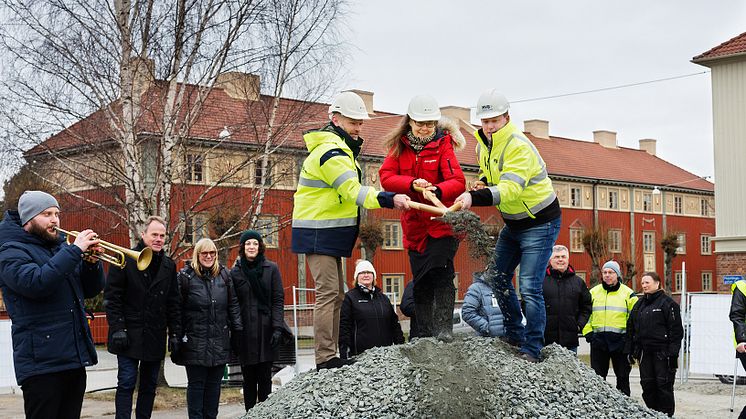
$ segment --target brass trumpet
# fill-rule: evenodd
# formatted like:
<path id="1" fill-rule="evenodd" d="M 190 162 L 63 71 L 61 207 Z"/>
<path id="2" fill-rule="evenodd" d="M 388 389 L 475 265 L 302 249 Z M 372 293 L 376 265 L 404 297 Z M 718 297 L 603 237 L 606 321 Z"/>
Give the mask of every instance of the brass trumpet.
<path id="1" fill-rule="evenodd" d="M 105 252 L 95 256 L 101 260 L 123 269 L 126 264 L 126 260 L 125 256 L 130 258 L 136 261 L 138 270 L 143 271 L 149 266 L 152 258 L 152 251 L 148 246 L 139 252 L 101 240 L 98 246 L 104 248 Z M 81 233 L 77 231 L 67 231 L 55 226 L 54 229 L 60 232 L 66 234 L 68 244 L 72 244 L 71 237 L 76 237 Z"/>

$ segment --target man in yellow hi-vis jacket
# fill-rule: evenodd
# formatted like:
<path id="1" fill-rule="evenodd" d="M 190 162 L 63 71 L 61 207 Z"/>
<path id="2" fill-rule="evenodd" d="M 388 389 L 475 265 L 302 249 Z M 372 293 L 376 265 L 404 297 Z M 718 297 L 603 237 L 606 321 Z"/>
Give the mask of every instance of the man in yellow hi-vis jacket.
<path id="1" fill-rule="evenodd" d="M 344 295 L 344 281 L 341 258 L 351 256 L 359 228 L 359 206 L 369 209 L 386 208 L 408 209 L 408 195 L 377 191 L 373 187 L 361 185 L 361 170 L 356 160 L 360 152 L 363 141 L 359 136 L 364 120 L 369 119 L 363 100 L 355 92 L 347 91 L 337 96 L 329 108 L 331 122 L 321 129 L 308 131 L 303 136 L 310 154 L 303 163 L 294 202 L 292 226 L 292 249 L 294 253 L 305 254 L 316 288 L 316 299 L 314 317 L 315 357 L 317 369 L 335 368 L 352 363 L 352 360 L 343 360 L 336 356 L 339 331 L 340 311 Z"/>

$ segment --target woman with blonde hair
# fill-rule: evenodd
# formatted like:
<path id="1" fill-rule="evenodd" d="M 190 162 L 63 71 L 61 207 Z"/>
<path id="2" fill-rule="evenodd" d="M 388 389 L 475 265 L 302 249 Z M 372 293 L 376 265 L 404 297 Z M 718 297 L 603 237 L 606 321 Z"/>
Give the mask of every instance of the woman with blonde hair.
<path id="1" fill-rule="evenodd" d="M 230 342 L 229 330 L 239 335 L 243 330 L 238 302 L 228 270 L 217 261 L 217 249 L 214 242 L 208 238 L 203 238 L 195 244 L 191 260 L 178 274 L 181 302 L 181 322 L 183 334 L 178 352 L 171 354 L 175 363 L 185 365 L 188 379 L 187 400 L 189 418 L 216 418 L 224 369 L 229 358 Z"/>
<path id="2" fill-rule="evenodd" d="M 465 191 L 465 178 L 454 151 L 464 148 L 465 140 L 456 123 L 442 117 L 436 99 L 426 95 L 419 95 L 410 100 L 407 114 L 400 125 L 384 139 L 388 153 L 379 172 L 381 184 L 386 191 L 408 195 L 414 201 L 430 204 L 418 190 L 429 189 L 446 206 L 451 206 L 456 198 Z M 404 236 L 404 247 L 408 249 L 414 284 L 413 292 L 418 330 L 420 337 L 434 336 L 445 341 L 452 341 L 452 320 L 455 297 L 453 282 L 455 272 L 453 260 L 458 247 L 458 241 L 449 225 L 431 219 L 432 214 L 416 210 L 402 212 L 401 219 Z"/>

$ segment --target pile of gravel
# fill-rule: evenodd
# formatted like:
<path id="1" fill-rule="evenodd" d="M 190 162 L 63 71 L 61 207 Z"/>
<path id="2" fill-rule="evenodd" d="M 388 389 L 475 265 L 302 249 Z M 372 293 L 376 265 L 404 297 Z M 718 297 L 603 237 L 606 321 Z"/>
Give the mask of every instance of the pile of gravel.
<path id="1" fill-rule="evenodd" d="M 518 358 L 513 349 L 497 339 L 474 337 L 460 337 L 451 343 L 442 343 L 431 338 L 417 339 L 412 343 L 365 351 L 354 365 L 332 370 L 313 371 L 300 375 L 249 412 L 244 418 L 336 418 L 453 417 L 542 418 L 663 418 L 667 416 L 650 410 L 613 388 L 586 366 L 572 353 L 556 345 L 544 348 L 541 363 L 533 364 Z"/>

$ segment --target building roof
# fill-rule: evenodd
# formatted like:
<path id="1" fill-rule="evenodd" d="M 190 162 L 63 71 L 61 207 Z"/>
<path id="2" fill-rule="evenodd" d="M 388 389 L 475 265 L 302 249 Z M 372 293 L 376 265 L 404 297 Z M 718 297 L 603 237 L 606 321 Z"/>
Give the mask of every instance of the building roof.
<path id="1" fill-rule="evenodd" d="M 735 55 L 738 55 L 746 53 L 746 32 L 745 32 L 697 56 L 693 57 L 692 62 L 699 62 L 723 58 Z"/>
<path id="2" fill-rule="evenodd" d="M 654 186 L 672 186 L 706 192 L 714 192 L 714 184 L 645 151 L 623 147 L 607 148 L 596 142 L 551 136 L 547 139 L 528 134 L 544 159 L 550 175 L 593 181 L 630 183 Z M 262 95 L 255 102 L 232 98 L 221 87 L 213 87 L 204 103 L 203 109 L 187 137 L 199 140 L 218 141 L 218 135 L 226 126 L 231 133 L 229 144 L 262 144 L 267 132 L 267 118 L 273 106 L 273 97 Z M 307 130 L 324 126 L 328 121 L 328 104 L 281 98 L 275 121 L 275 135 L 284 141 L 282 146 L 289 149 L 306 150 L 301 134 Z M 93 145 L 112 137 L 105 110 L 99 110 L 28 151 L 26 155 L 42 154 L 46 151 Z M 382 158 L 386 155 L 382 138 L 400 124 L 403 115 L 376 111 L 372 118 L 364 123 L 361 135 L 365 140 L 362 151 L 363 155 Z M 456 154 L 462 165 L 477 166 L 476 143 L 468 121 L 460 121 L 461 130 L 468 144 Z M 139 129 L 142 134 L 162 132 L 162 106 L 152 106 L 153 111 L 143 115 L 139 122 Z M 157 83 L 144 95 L 154 102 L 162 100 L 165 84 Z M 190 90 L 186 100 L 199 92 L 199 86 L 185 85 Z"/>

